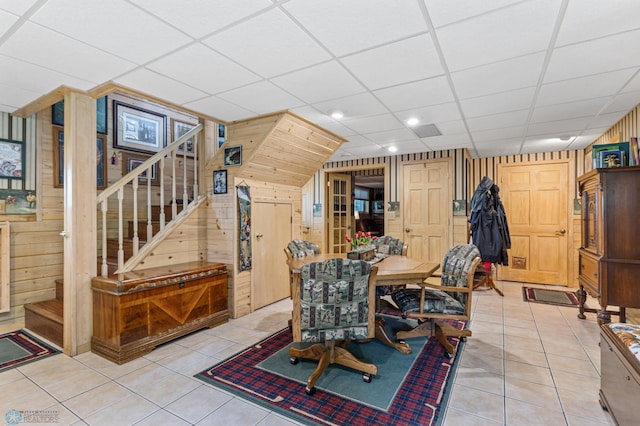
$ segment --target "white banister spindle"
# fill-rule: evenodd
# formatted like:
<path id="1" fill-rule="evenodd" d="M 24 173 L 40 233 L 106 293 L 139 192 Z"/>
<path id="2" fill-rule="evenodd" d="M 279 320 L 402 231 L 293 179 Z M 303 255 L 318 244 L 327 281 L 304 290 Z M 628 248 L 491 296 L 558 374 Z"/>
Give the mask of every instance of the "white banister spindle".
<path id="1" fill-rule="evenodd" d="M 164 230 L 166 219 L 165 210 L 164 187 L 164 176 L 165 160 L 166 156 L 163 156 L 159 162 L 159 168 L 160 190 L 160 215 L 159 219 L 160 225 L 160 231 Z"/>
<path id="2" fill-rule="evenodd" d="M 134 232 L 132 242 L 133 255 L 137 255 L 139 246 L 138 225 L 138 183 L 139 178 L 135 178 L 132 183 L 133 193 L 133 222 Z"/>
<path id="3" fill-rule="evenodd" d="M 199 191 L 198 186 L 198 163 L 199 159 L 198 152 L 198 143 L 199 137 L 194 135 L 194 145 L 193 149 L 194 153 L 194 161 L 193 192 L 193 202 L 195 202 L 198 198 Z"/>
<path id="4" fill-rule="evenodd" d="M 120 188 L 118 192 L 118 271 L 123 267 L 124 263 L 123 235 L 123 208 L 124 188 Z"/>
<path id="5" fill-rule="evenodd" d="M 177 213 L 177 209 L 176 194 L 177 190 L 176 185 L 176 160 L 175 149 L 172 154 L 172 203 L 171 207 L 172 209 L 172 220 L 176 219 Z"/>
<path id="6" fill-rule="evenodd" d="M 102 221 L 102 253 L 101 274 L 104 278 L 108 276 L 107 251 L 107 208 L 107 200 L 103 200 L 101 203 Z"/>

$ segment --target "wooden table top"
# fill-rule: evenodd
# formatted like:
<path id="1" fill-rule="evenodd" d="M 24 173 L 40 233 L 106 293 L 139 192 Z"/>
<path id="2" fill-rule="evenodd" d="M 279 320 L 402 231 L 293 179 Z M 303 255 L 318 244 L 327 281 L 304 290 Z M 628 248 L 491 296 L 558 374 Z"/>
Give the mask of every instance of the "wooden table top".
<path id="1" fill-rule="evenodd" d="M 403 256 L 392 255 L 373 265 L 378 268 L 376 285 L 391 285 L 394 281 L 411 282 L 420 282 L 429 277 L 440 267 L 439 263 L 423 262 Z M 323 254 L 293 259 L 289 265 L 292 272 L 299 272 L 301 267 L 307 263 L 327 260 L 333 258 L 345 258 L 346 254 Z"/>

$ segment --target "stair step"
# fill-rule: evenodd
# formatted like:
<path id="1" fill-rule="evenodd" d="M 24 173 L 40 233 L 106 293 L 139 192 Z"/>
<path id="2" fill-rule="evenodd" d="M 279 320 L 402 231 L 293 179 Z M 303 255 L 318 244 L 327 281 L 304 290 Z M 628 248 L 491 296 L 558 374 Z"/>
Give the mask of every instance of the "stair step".
<path id="1" fill-rule="evenodd" d="M 138 222 L 138 236 L 139 240 L 148 241 L 147 226 L 147 221 L 143 222 Z M 134 236 L 134 222 L 129 220 L 128 225 L 128 238 L 132 239 Z M 156 235 L 160 230 L 160 221 L 152 221 L 151 223 L 152 225 L 153 235 Z"/>
<path id="2" fill-rule="evenodd" d="M 160 213 L 161 209 L 161 206 L 155 205 L 151 207 L 151 216 L 153 220 L 159 220 Z M 172 219 L 172 205 L 168 205 L 164 207 L 165 219 L 166 223 Z M 176 204 L 176 212 L 179 213 L 183 210 L 183 204 Z"/>
<path id="3" fill-rule="evenodd" d="M 25 328 L 37 334 L 61 347 L 63 346 L 63 302 L 57 299 L 53 299 L 45 301 L 27 304 L 24 306 L 25 312 Z"/>
<path id="4" fill-rule="evenodd" d="M 107 239 L 107 257 L 117 259 L 117 255 L 119 247 L 118 239 Z M 133 240 L 128 238 L 124 238 L 123 241 L 124 258 L 126 259 L 130 258 L 133 254 Z M 143 240 L 139 240 L 138 248 L 142 248 L 147 242 Z"/>

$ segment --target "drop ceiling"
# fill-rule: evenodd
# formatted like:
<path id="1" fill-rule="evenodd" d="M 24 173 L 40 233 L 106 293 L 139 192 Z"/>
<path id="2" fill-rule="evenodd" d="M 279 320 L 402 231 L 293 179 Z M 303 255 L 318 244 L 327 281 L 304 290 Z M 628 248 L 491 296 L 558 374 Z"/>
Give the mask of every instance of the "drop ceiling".
<path id="1" fill-rule="evenodd" d="M 347 139 L 330 160 L 347 160 L 389 155 L 388 147 L 397 147 L 395 155 L 467 147 L 474 158 L 577 149 L 587 146 L 640 102 L 640 3 L 636 0 L 491 0 L 286 0 L 127 0 L 0 0 L 0 111 L 13 112 L 62 85 L 86 91 L 111 81 L 228 122 L 288 109 Z M 418 118 L 418 126 L 433 125 L 441 135 L 421 137 L 406 124 L 407 119 Z M 341 119 L 330 118 L 333 111 L 343 112 Z"/>

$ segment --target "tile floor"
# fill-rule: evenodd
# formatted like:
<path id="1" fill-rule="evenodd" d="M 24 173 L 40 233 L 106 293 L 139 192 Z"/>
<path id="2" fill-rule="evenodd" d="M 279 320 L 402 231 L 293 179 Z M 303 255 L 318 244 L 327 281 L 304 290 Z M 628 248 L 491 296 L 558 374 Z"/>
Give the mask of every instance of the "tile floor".
<path id="1" fill-rule="evenodd" d="M 146 356 L 119 366 L 91 353 L 82 354 L 74 358 L 57 355 L 0 374 L 0 415 L 4 416 L 9 410 L 46 411 L 58 415 L 57 425 L 295 425 L 291 420 L 196 380 L 193 375 L 247 346 L 285 327 L 290 316 L 291 300 L 284 300 L 218 327 L 201 331 L 159 347 Z M 479 290 L 474 292 L 473 337 L 469 338 L 463 352 L 443 422 L 444 426 L 471 425 L 613 425 L 613 420 L 598 404 L 599 376 L 599 336 L 594 314 L 587 314 L 587 320 L 576 319 L 576 308 L 562 308 L 522 301 L 521 284 L 496 282 L 506 295 L 503 299 L 494 291 Z"/>

